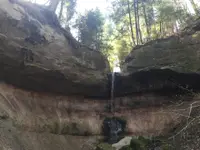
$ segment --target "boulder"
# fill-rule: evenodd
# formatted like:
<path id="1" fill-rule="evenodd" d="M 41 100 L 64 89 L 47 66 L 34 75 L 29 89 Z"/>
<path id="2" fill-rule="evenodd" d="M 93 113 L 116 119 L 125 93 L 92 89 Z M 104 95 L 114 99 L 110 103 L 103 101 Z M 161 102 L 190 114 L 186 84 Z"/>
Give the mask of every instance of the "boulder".
<path id="1" fill-rule="evenodd" d="M 156 92 L 157 94 L 161 92 L 168 95 L 175 94 L 180 94 L 187 93 L 191 94 L 200 90 L 200 87 L 198 83 L 200 80 L 200 30 L 200 18 L 199 18 L 177 35 L 172 36 L 167 38 L 155 40 L 147 43 L 143 45 L 137 46 L 131 51 L 122 64 L 122 74 L 118 74 L 116 78 L 115 89 L 115 96 L 123 96 L 129 94 L 145 92 Z"/>
<path id="2" fill-rule="evenodd" d="M 185 73 L 194 73 L 192 72 L 199 73 L 200 71 L 200 65 L 199 67 L 200 59 L 200 30 L 197 28 L 196 32 L 192 31 L 190 35 L 189 33 L 182 35 L 169 37 L 164 39 L 160 39 L 153 41 L 150 42 L 142 46 L 138 46 L 134 48 L 131 52 L 126 58 L 122 66 L 122 69 L 124 73 L 128 73 L 128 74 L 137 72 L 142 71 L 148 71 L 154 69 L 169 69 L 176 72 Z"/>
<path id="3" fill-rule="evenodd" d="M 78 43 L 69 32 L 63 29 L 58 22 L 56 15 L 43 6 L 19 1 L 15 2 L 11 2 L 8 0 L 1 0 L 0 3 L 0 68 L 0 80 L 5 81 L 8 83 L 27 89 L 37 91 L 54 92 L 71 95 L 95 96 L 93 97 L 104 96 L 107 94 L 107 73 L 110 71 L 108 62 L 101 53 Z"/>

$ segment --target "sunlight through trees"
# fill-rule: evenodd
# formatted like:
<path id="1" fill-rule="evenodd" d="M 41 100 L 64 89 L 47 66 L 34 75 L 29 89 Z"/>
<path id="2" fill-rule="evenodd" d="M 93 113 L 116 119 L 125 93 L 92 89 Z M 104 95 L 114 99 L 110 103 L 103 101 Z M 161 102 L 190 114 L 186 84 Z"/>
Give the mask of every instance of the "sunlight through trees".
<path id="1" fill-rule="evenodd" d="M 96 50 L 102 51 L 111 63 L 111 66 L 115 66 L 117 62 L 121 62 L 124 58 L 135 46 L 144 44 L 149 41 L 167 37 L 177 33 L 182 29 L 188 24 L 197 18 L 200 12 L 200 0 L 110 0 L 108 4 L 110 10 L 98 9 L 98 5 L 92 9 L 88 6 L 89 9 L 84 13 L 79 10 L 81 6 L 80 2 L 82 2 L 84 9 L 88 9 L 86 5 L 84 5 L 84 0 L 29 0 L 29 1 L 47 6 L 51 11 L 55 11 L 59 19 L 62 26 L 66 29 L 71 31 L 75 38 L 83 44 L 88 46 Z M 80 5 L 78 10 L 77 7 L 77 3 Z M 106 3 L 102 0 L 102 4 Z"/>

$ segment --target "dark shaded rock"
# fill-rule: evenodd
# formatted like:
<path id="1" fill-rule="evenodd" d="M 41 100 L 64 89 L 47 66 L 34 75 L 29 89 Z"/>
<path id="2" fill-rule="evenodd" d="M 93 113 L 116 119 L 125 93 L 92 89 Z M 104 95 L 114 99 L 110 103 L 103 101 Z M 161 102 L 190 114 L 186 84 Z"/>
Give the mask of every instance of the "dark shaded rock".
<path id="1" fill-rule="evenodd" d="M 196 92 L 200 90 L 200 84 L 199 86 L 200 78 L 200 74 L 194 73 L 180 73 L 167 69 L 161 69 L 163 70 L 155 69 L 151 69 L 153 70 L 146 71 L 142 71 L 130 74 L 131 75 L 124 75 L 116 74 L 115 81 L 115 96 L 123 96 L 130 95 L 135 93 L 148 92 L 153 92 L 159 94 L 165 95 L 178 94 L 190 94 L 194 92 Z"/>
<path id="2" fill-rule="evenodd" d="M 44 7 L 26 2 L 20 2 L 12 3 L 7 0 L 2 0 L 0 3 L 0 65 L 0 80 L 5 81 L 8 83 L 27 89 L 36 91 L 53 92 L 71 95 L 78 95 L 98 97 L 103 97 L 108 96 L 108 82 L 107 75 L 110 71 L 109 66 L 107 61 L 101 53 L 83 46 L 76 41 L 68 31 L 66 31 L 61 27 L 55 14 L 51 12 Z"/>
<path id="3" fill-rule="evenodd" d="M 104 122 L 103 120 L 103 125 L 102 127 L 103 133 L 106 138 L 106 142 L 107 140 L 109 144 L 110 142 L 111 144 L 116 143 L 120 140 L 125 132 L 126 126 L 126 121 L 120 118 L 116 117 L 111 117 L 113 118 L 105 118 Z"/>

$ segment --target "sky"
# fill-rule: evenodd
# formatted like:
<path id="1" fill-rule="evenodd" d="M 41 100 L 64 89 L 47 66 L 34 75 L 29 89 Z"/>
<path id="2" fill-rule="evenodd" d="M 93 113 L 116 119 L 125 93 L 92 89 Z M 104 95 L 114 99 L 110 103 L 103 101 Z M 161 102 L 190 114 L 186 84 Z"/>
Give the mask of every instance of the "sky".
<path id="1" fill-rule="evenodd" d="M 98 7 L 102 12 L 105 12 L 106 11 L 109 4 L 109 0 L 78 0 L 77 3 L 77 11 L 81 13 L 84 13 L 86 9 L 87 10 L 94 9 Z"/>

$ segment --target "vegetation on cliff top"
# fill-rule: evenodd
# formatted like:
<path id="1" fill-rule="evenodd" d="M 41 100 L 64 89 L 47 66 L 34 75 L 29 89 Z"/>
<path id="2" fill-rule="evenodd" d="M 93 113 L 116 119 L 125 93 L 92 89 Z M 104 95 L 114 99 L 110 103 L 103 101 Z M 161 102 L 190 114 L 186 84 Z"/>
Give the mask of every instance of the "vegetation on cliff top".
<path id="1" fill-rule="evenodd" d="M 82 43 L 94 49 L 102 51 L 106 55 L 110 62 L 111 66 L 115 65 L 124 59 L 124 58 L 135 46 L 139 45 L 144 44 L 149 41 L 170 36 L 177 33 L 187 25 L 195 20 L 199 14 L 199 10 L 200 6 L 198 0 L 111 0 L 106 3 L 102 1 L 102 5 L 108 5 L 108 10 L 102 9 L 97 8 L 88 10 L 84 13 L 79 10 L 81 8 L 76 7 L 77 3 L 82 7 L 87 5 L 86 1 L 82 0 L 49 0 L 50 2 L 48 7 L 52 10 L 56 12 L 60 21 L 64 28 L 71 31 L 76 38 Z M 28 0 L 34 2 L 40 3 L 44 0 Z"/>

